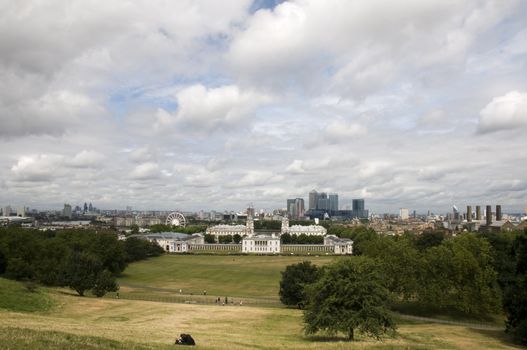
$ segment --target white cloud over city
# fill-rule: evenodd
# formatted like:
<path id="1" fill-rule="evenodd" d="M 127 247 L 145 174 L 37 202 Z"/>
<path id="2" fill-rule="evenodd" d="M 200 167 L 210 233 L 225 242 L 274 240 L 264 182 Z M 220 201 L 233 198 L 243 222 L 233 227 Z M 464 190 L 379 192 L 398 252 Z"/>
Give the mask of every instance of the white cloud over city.
<path id="1" fill-rule="evenodd" d="M 58 208 L 64 203 L 79 204 L 88 201 L 101 208 L 205 210 L 242 209 L 249 203 L 268 209 L 284 207 L 286 198 L 303 197 L 312 189 L 339 193 L 341 206 L 351 205 L 351 198 L 364 198 L 371 212 L 395 212 L 401 207 L 444 212 L 453 205 L 502 204 L 505 210 L 518 211 L 527 206 L 527 79 L 527 2 L 514 0 L 408 1 L 299 0 L 282 2 L 268 1 L 64 1 L 24 2 L 0 1 L 0 205 Z"/>

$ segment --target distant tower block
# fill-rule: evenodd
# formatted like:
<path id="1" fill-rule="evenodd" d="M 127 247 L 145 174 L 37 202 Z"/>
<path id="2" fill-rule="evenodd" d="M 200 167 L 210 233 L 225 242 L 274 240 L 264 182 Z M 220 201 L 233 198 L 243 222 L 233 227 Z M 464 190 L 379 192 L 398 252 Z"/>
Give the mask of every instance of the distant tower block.
<path id="1" fill-rule="evenodd" d="M 478 204 L 478 206 L 476 206 L 476 220 L 479 220 L 477 221 L 481 220 L 481 208 Z"/>
<path id="2" fill-rule="evenodd" d="M 466 213 L 467 218 L 467 222 L 472 222 L 472 211 L 471 206 L 467 206 L 467 215 Z"/>
<path id="3" fill-rule="evenodd" d="M 487 226 L 490 226 L 492 223 L 492 207 L 491 205 L 487 205 L 486 208 L 486 222 Z"/>
<path id="4" fill-rule="evenodd" d="M 501 205 L 496 205 L 496 221 L 501 221 L 502 219 L 502 214 Z"/>

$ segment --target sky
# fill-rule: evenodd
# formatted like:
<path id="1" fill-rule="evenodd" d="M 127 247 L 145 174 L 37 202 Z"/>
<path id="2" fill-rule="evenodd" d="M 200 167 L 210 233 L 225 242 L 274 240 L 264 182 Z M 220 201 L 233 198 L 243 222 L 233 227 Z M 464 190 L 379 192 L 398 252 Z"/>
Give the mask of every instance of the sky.
<path id="1" fill-rule="evenodd" d="M 169 210 L 241 210 L 251 203 L 257 208 L 283 208 L 287 198 L 307 198 L 310 190 L 338 192 L 341 209 L 351 204 L 351 198 L 363 198 L 371 212 L 397 212 L 400 207 L 446 213 L 453 206 L 501 204 L 506 212 L 518 212 L 527 205 L 527 1 L 503 0 L 399 0 L 340 0 L 252 1 L 248 0 L 114 1 L 16 1 L 0 0 L 0 205 L 61 209 L 64 203 L 75 205 L 91 201 L 97 208 L 125 208 Z"/>

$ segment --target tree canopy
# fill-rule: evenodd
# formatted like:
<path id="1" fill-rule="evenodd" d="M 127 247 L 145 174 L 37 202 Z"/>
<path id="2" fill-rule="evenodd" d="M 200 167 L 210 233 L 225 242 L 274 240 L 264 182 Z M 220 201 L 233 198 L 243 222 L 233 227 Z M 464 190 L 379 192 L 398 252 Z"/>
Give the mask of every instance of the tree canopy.
<path id="1" fill-rule="evenodd" d="M 279 294 L 281 302 L 286 305 L 302 307 L 306 303 L 305 286 L 316 281 L 318 278 L 320 270 L 309 261 L 304 261 L 299 263 L 290 265 L 281 273 L 282 277 L 280 281 L 280 287 Z"/>
<path id="2" fill-rule="evenodd" d="M 320 331 L 324 331 L 330 334 L 341 332 L 347 335 L 349 340 L 354 340 L 355 330 L 379 339 L 384 334 L 395 332 L 395 323 L 390 314 L 387 307 L 388 297 L 388 290 L 385 285 L 385 279 L 380 265 L 372 259 L 365 257 L 358 257 L 338 261 L 324 268 L 321 276 L 316 282 L 306 287 L 307 303 L 304 313 L 305 330 L 307 334 L 313 334 Z"/>

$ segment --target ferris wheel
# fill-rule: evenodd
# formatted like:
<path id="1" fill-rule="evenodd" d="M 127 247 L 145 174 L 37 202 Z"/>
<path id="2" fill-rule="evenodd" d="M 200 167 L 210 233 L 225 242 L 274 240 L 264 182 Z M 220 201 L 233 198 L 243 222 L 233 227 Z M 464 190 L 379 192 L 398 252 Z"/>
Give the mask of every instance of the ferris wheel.
<path id="1" fill-rule="evenodd" d="M 178 226 L 182 226 L 185 227 L 186 225 L 186 219 L 182 213 L 178 212 L 172 212 L 167 216 L 166 221 L 166 225 Z"/>

